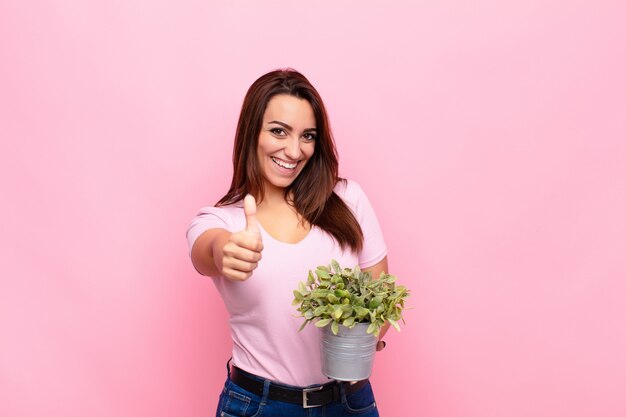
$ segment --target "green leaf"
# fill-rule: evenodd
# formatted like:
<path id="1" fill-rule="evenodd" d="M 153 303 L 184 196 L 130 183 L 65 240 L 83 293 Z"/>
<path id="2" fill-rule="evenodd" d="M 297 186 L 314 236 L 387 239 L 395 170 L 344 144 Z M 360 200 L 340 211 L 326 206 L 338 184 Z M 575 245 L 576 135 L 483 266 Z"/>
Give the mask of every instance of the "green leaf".
<path id="1" fill-rule="evenodd" d="M 331 283 L 335 284 L 339 284 L 344 282 L 342 276 L 338 274 L 334 274 L 331 279 Z"/>
<path id="2" fill-rule="evenodd" d="M 301 332 L 306 326 L 309 322 L 310 321 L 304 321 L 298 330 L 298 332 Z"/>
<path id="3" fill-rule="evenodd" d="M 372 289 L 376 289 L 382 285 L 382 281 L 378 280 L 371 280 L 367 285 L 368 288 Z"/>
<path id="4" fill-rule="evenodd" d="M 336 260 L 333 259 L 331 262 L 331 264 L 336 273 L 341 273 L 341 268 L 339 264 Z"/>
<path id="5" fill-rule="evenodd" d="M 312 272 L 312 271 L 309 270 L 307 281 L 307 284 L 310 285 L 314 285 L 315 283 L 315 278 Z"/>
<path id="6" fill-rule="evenodd" d="M 350 293 L 348 291 L 341 289 L 336 289 L 334 292 L 335 296 L 339 298 L 348 297 L 350 297 Z"/>
<path id="7" fill-rule="evenodd" d="M 382 302 L 382 298 L 379 296 L 377 296 L 370 300 L 369 307 L 371 309 L 376 309 Z"/>
<path id="8" fill-rule="evenodd" d="M 399 325 L 396 321 L 392 319 L 388 319 L 389 323 L 399 332 L 401 331 L 401 329 Z"/>
<path id="9" fill-rule="evenodd" d="M 366 317 L 369 313 L 369 310 L 363 307 L 357 306 L 354 307 L 357 315 L 357 318 L 362 319 Z"/>
<path id="10" fill-rule="evenodd" d="M 331 323 L 332 319 L 328 318 L 329 319 L 323 319 L 315 322 L 315 326 L 319 328 L 322 328 L 326 326 L 330 323 Z"/>
<path id="11" fill-rule="evenodd" d="M 314 316 L 318 317 L 324 313 L 327 309 L 327 307 L 325 306 L 319 306 L 315 308 L 314 313 L 313 311 Z"/>
<path id="12" fill-rule="evenodd" d="M 339 306 L 335 306 L 333 313 L 334 318 L 336 319 L 340 319 L 343 314 L 343 311 L 340 305 Z"/>
<path id="13" fill-rule="evenodd" d="M 337 335 L 338 333 L 339 328 L 338 327 L 338 323 L 337 321 L 333 321 L 331 325 L 331 329 L 333 333 L 333 334 Z"/>
<path id="14" fill-rule="evenodd" d="M 326 298 L 330 291 L 326 289 L 315 289 L 310 294 L 313 299 L 317 299 Z"/>
<path id="15" fill-rule="evenodd" d="M 316 271 L 316 275 L 320 278 L 324 278 L 329 279 L 330 277 L 329 272 L 325 266 L 323 270 L 322 268 L 324 267 L 318 267 Z"/>
<path id="16" fill-rule="evenodd" d="M 375 322 L 371 322 L 366 331 L 367 334 L 372 334 L 377 328 L 378 324 Z"/>
<path id="17" fill-rule="evenodd" d="M 345 319 L 342 324 L 347 327 L 351 327 L 354 326 L 355 322 L 355 318 L 353 317 L 349 317 Z"/>

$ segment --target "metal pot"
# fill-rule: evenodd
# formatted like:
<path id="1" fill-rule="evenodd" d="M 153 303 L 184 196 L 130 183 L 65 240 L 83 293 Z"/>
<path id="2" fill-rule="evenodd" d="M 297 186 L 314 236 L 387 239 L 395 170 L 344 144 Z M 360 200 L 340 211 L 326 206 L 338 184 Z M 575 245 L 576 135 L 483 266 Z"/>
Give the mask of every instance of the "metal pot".
<path id="1" fill-rule="evenodd" d="M 376 349 L 377 337 L 372 334 L 365 333 L 370 323 L 357 323 L 355 327 L 348 328 L 340 324 L 337 336 L 333 334 L 330 325 L 324 326 L 321 341 L 322 372 L 330 378 L 341 381 L 356 381 L 366 379 L 371 375 Z"/>

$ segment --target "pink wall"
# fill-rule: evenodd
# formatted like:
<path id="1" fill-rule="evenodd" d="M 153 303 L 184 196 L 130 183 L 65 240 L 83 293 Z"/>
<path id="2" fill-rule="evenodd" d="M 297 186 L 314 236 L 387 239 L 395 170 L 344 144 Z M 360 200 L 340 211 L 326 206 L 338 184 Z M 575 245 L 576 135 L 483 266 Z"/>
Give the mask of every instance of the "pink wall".
<path id="1" fill-rule="evenodd" d="M 620 1 L 480 1 L 392 2 L 383 8 L 375 1 L 315 2 L 311 9 L 292 1 L 107 1 L 59 0 L 43 2 L 2 1 L 0 7 L 0 184 L 2 191 L 0 249 L 0 416 L 7 417 L 203 416 L 213 414 L 230 346 L 223 307 L 209 279 L 196 275 L 188 260 L 184 231 L 198 207 L 215 201 L 229 184 L 231 146 L 239 105 L 249 84 L 259 75 L 275 67 L 292 66 L 306 73 L 327 101 L 341 156 L 342 174 L 358 180 L 370 194 L 388 239 L 391 269 L 415 292 L 402 334 L 390 333 L 388 348 L 378 356 L 373 380 L 383 416 L 466 417 L 626 416 L 626 264 L 626 5 Z"/>

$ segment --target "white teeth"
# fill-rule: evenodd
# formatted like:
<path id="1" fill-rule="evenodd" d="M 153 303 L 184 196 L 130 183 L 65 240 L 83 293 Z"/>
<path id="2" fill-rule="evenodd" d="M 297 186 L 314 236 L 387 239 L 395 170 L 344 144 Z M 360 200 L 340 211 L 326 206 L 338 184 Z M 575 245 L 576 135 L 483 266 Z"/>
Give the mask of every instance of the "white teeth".
<path id="1" fill-rule="evenodd" d="M 296 167 L 297 163 L 290 164 L 283 161 L 277 159 L 273 157 L 270 158 L 277 164 L 282 167 L 289 169 L 293 169 Z"/>

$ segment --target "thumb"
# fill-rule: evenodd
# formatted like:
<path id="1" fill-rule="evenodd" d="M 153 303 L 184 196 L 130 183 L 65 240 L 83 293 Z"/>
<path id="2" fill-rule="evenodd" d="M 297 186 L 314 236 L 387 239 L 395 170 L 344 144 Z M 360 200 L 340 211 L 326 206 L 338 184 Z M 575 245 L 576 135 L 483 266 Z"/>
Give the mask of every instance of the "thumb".
<path id="1" fill-rule="evenodd" d="M 246 226 L 245 230 L 251 234 L 260 235 L 260 232 L 256 215 L 256 203 L 255 199 L 252 195 L 248 194 L 244 199 L 244 211 L 246 219 Z"/>

